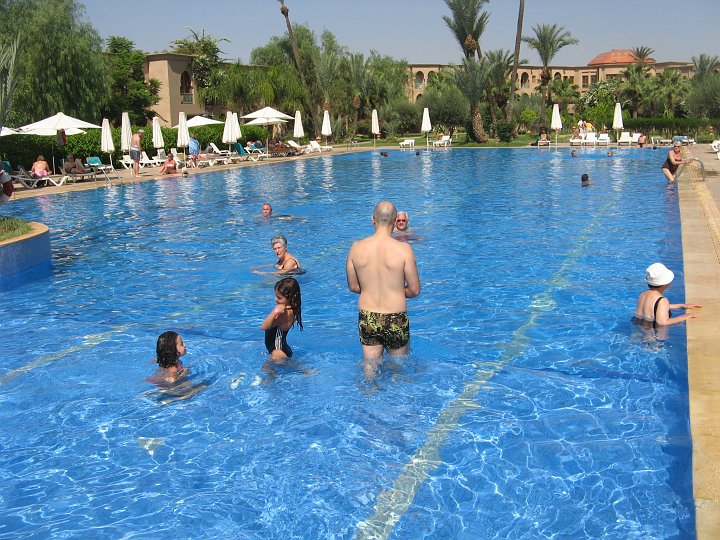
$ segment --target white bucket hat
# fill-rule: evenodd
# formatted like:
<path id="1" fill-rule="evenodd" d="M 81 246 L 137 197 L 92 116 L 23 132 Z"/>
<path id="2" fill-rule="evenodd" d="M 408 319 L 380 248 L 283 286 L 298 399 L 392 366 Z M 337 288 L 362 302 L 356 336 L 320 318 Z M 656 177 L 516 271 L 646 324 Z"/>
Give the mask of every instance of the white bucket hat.
<path id="1" fill-rule="evenodd" d="M 646 273 L 646 282 L 653 287 L 666 285 L 672 282 L 674 278 L 674 273 L 661 263 L 654 263 L 647 268 Z"/>

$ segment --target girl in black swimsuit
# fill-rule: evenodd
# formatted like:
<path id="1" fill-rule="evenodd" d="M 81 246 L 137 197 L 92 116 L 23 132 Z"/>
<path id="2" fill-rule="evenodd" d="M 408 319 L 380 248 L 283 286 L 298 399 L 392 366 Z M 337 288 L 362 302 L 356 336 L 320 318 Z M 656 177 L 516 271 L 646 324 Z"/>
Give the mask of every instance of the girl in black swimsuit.
<path id="1" fill-rule="evenodd" d="M 275 297 L 276 305 L 261 325 L 261 329 L 265 332 L 265 345 L 270 356 L 263 367 L 264 371 L 271 371 L 272 364 L 279 364 L 292 357 L 293 353 L 286 340 L 289 330 L 296 324 L 302 331 L 303 327 L 301 311 L 301 294 L 299 284 L 294 278 L 284 278 L 275 284 Z"/>

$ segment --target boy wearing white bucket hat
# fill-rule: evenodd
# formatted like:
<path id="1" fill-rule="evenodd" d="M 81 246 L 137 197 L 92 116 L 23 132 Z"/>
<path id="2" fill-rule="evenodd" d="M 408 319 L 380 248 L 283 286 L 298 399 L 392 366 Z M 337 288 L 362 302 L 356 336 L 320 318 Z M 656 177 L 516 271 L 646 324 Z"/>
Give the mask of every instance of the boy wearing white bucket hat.
<path id="1" fill-rule="evenodd" d="M 699 304 L 670 304 L 663 294 L 674 278 L 674 273 L 661 263 L 654 263 L 646 269 L 646 281 L 649 289 L 639 295 L 634 316 L 637 320 L 655 327 L 672 325 L 699 316 L 692 313 L 688 313 L 673 318 L 670 310 L 678 309 L 701 308 Z"/>

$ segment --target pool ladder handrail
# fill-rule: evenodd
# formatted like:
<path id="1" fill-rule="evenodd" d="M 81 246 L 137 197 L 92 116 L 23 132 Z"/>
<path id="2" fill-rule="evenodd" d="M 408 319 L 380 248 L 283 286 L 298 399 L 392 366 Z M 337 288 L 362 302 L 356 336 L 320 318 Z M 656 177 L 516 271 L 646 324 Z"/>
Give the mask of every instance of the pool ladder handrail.
<path id="1" fill-rule="evenodd" d="M 704 164 L 699 158 L 693 157 L 690 158 L 690 162 L 695 162 L 699 163 L 701 170 L 703 183 L 706 179 Z M 676 181 L 689 163 L 683 163 L 675 175 Z"/>

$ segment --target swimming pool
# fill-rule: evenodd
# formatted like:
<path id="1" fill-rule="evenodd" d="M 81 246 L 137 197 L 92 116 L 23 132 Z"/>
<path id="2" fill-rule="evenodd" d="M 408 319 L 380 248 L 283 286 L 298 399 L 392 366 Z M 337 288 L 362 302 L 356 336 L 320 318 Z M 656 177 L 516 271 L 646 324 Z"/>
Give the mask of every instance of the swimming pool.
<path id="1" fill-rule="evenodd" d="M 677 273 L 669 297 L 684 298 L 677 195 L 661 178 L 657 152 L 622 149 L 609 159 L 602 150 L 584 150 L 578 158 L 547 149 L 393 152 L 386 158 L 367 153 L 319 158 L 16 201 L 12 209 L 51 227 L 54 267 L 31 284 L 18 281 L 1 293 L 4 359 L 0 371 L 0 537 L 315 538 L 674 538 L 695 536 L 684 326 L 673 327 L 661 341 L 632 327 L 630 317 L 646 266 L 660 259 Z M 347 291 L 343 266 L 351 241 L 371 233 L 372 206 L 385 198 L 410 212 L 410 224 L 423 239 L 413 244 L 424 292 L 409 302 L 413 354 L 407 361 L 385 367 L 375 390 L 362 382 L 355 296 Z M 301 277 L 305 331 L 292 330 L 288 339 L 300 361 L 316 374 L 287 371 L 269 384 L 258 384 L 265 355 L 260 324 L 273 303 L 273 277 L 253 275 L 249 267 L 274 261 L 269 241 L 275 233 L 283 233 L 308 272 Z M 157 335 L 172 328 L 186 341 L 192 381 L 209 387 L 190 400 L 161 407 L 145 395 Z M 258 216 L 265 200 L 286 217 L 267 221 Z M 594 185 L 581 189 L 579 176 L 588 171 Z"/>

